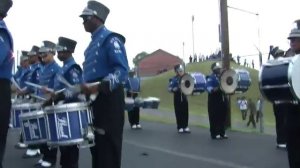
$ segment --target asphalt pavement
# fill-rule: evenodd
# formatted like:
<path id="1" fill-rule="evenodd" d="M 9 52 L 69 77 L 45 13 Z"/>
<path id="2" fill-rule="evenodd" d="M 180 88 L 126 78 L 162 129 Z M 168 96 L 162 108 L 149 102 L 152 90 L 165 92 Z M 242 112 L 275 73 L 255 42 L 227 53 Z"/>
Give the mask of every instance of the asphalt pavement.
<path id="1" fill-rule="evenodd" d="M 226 131 L 230 139 L 224 140 L 211 140 L 208 128 L 191 126 L 191 134 L 178 134 L 174 124 L 169 124 L 154 122 L 141 121 L 142 126 L 142 130 L 132 130 L 126 121 L 124 128 L 124 134 L 122 158 L 122 168 L 288 168 L 287 154 L 285 150 L 276 149 L 275 144 L 275 139 L 274 135 L 270 135 L 254 133 L 250 133 L 235 131 Z M 25 150 L 18 150 L 13 147 L 18 141 L 19 130 L 9 130 L 6 154 L 4 160 L 4 168 L 31 168 L 37 162 L 38 158 L 32 159 L 21 159 Z M 86 168 L 91 167 L 91 156 L 88 148 L 80 149 L 80 168 Z M 59 152 L 58 155 L 58 162 L 56 167 L 59 167 Z"/>

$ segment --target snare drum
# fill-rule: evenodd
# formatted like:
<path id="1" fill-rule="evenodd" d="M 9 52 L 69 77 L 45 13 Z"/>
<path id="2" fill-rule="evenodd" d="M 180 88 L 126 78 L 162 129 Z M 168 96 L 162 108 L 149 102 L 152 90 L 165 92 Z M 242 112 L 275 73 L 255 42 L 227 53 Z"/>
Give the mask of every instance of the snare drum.
<path id="1" fill-rule="evenodd" d="M 155 97 L 149 97 L 144 99 L 143 108 L 145 108 L 158 109 L 159 103 L 160 103 L 160 99 L 159 99 Z"/>
<path id="2" fill-rule="evenodd" d="M 194 72 L 189 74 L 194 78 L 194 87 L 193 92 L 199 92 L 201 93 L 206 91 L 206 80 L 205 75 L 199 72 Z"/>
<path id="3" fill-rule="evenodd" d="M 47 124 L 48 140 L 47 144 L 51 146 L 60 146 L 79 145 L 83 144 L 87 139 L 86 135 L 88 134 L 89 127 L 92 123 L 92 117 L 91 112 L 87 103 L 82 102 L 78 103 L 68 103 L 60 105 L 50 106 L 44 108 Z"/>
<path id="4" fill-rule="evenodd" d="M 251 82 L 250 73 L 245 69 L 229 69 L 223 72 L 222 73 L 220 79 L 220 87 L 223 92 L 227 94 L 242 93 L 246 92 L 249 88 L 251 84 Z"/>
<path id="5" fill-rule="evenodd" d="M 29 145 L 32 144 L 39 144 L 46 143 L 47 141 L 47 135 L 46 124 L 45 115 L 44 111 L 43 111 L 39 110 L 41 111 L 36 111 L 20 114 L 19 118 L 20 120 L 21 125 L 23 134 L 24 143 Z"/>
<path id="6" fill-rule="evenodd" d="M 19 104 L 12 104 L 11 113 L 11 117 L 12 127 L 15 128 L 20 128 L 20 124 L 19 115 L 25 113 L 31 112 L 33 111 L 40 110 L 41 108 L 41 103 L 21 103 Z"/>
<path id="7" fill-rule="evenodd" d="M 125 110 L 128 111 L 132 110 L 133 109 L 135 104 L 134 103 L 134 99 L 126 97 L 125 100 Z"/>
<path id="8" fill-rule="evenodd" d="M 272 102 L 277 101 L 289 101 L 300 100 L 300 75 L 298 74 L 300 71 L 300 55 L 296 55 L 293 57 L 283 58 L 279 58 L 275 60 L 271 60 L 262 66 L 259 75 L 259 87 L 260 91 L 265 98 Z"/>

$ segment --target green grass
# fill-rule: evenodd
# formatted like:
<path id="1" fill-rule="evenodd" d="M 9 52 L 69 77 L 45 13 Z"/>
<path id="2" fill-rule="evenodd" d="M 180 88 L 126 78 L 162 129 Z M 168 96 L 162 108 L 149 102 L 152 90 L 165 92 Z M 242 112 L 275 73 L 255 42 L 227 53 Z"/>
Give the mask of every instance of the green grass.
<path id="1" fill-rule="evenodd" d="M 174 112 L 173 101 L 173 95 L 167 91 L 168 83 L 169 79 L 175 75 L 173 70 L 159 75 L 142 81 L 141 90 L 141 97 L 156 97 L 160 98 L 159 110 L 163 112 Z M 255 102 L 260 95 L 260 92 L 258 86 L 258 71 L 250 68 L 246 68 L 250 73 L 252 82 L 250 87 L 246 93 L 240 94 L 236 94 L 231 96 L 231 116 L 232 122 L 241 121 L 241 117 L 239 109 L 236 104 L 237 97 L 245 96 L 247 98 L 252 98 Z M 207 116 L 207 94 L 206 92 L 199 95 L 189 96 L 189 113 L 193 115 L 203 116 Z M 187 64 L 186 69 L 187 72 L 200 72 L 206 75 L 210 74 L 210 67 L 213 62 L 209 61 L 208 62 Z M 265 100 L 263 109 L 264 113 L 264 120 L 266 125 L 274 125 L 274 116 L 271 104 Z M 231 67 L 235 69 L 236 68 L 243 68 L 233 62 L 231 62 Z"/>

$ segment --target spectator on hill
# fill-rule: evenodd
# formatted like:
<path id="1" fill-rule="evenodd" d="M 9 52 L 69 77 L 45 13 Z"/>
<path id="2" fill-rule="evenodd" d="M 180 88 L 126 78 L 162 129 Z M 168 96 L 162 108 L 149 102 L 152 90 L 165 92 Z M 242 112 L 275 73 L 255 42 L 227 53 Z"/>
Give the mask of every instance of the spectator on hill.
<path id="1" fill-rule="evenodd" d="M 248 105 L 246 98 L 243 96 L 240 101 L 239 106 L 242 116 L 242 119 L 245 120 L 247 115 L 247 111 Z"/>
<path id="2" fill-rule="evenodd" d="M 257 128 L 256 127 L 255 119 L 254 119 L 257 112 L 256 110 L 256 106 L 254 102 L 253 102 L 251 98 L 249 98 L 248 101 L 248 109 L 250 116 L 249 114 L 249 119 L 247 124 L 247 128 L 250 124 L 251 122 L 253 126 L 253 128 Z"/>

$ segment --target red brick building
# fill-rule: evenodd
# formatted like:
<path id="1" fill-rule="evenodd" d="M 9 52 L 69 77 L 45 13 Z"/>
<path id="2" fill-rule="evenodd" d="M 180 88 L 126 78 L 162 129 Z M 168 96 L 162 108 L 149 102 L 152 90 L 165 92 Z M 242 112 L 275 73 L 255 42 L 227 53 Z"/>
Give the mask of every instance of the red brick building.
<path id="1" fill-rule="evenodd" d="M 138 72 L 140 76 L 153 76 L 169 70 L 172 69 L 173 69 L 174 65 L 179 64 L 183 61 L 178 57 L 171 54 L 161 49 L 159 49 L 154 52 L 146 56 L 139 61 L 138 66 Z"/>

